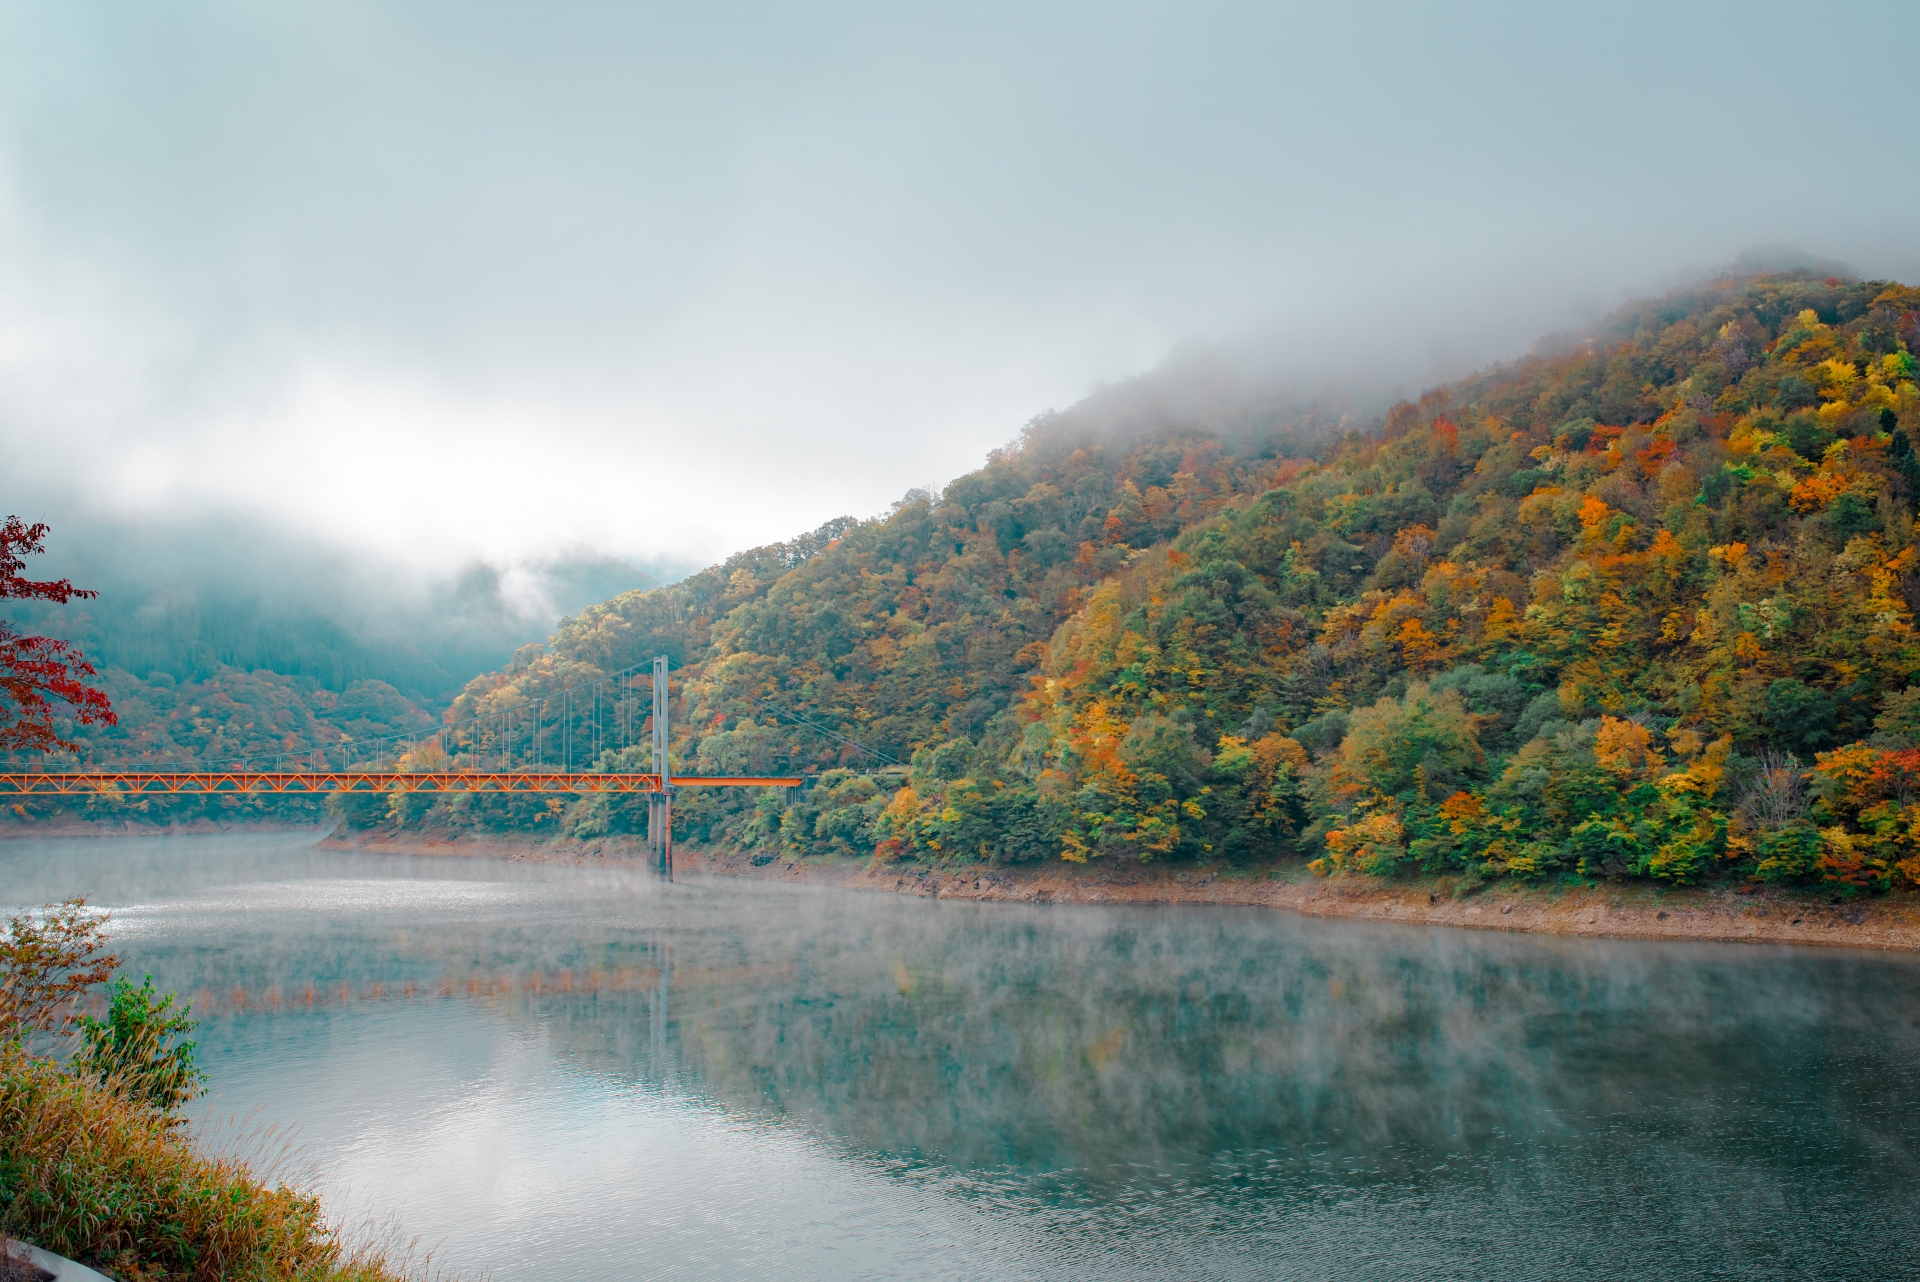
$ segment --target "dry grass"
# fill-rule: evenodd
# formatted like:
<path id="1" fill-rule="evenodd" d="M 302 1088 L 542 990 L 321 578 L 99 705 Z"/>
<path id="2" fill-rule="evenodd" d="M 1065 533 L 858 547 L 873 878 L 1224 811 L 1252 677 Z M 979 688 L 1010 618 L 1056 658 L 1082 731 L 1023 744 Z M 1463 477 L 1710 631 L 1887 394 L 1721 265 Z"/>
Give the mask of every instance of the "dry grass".
<path id="1" fill-rule="evenodd" d="M 160 1113 L 123 1093 L 64 1072 L 52 1061 L 26 1055 L 16 1047 L 0 1049 L 0 1230 L 50 1250 L 103 1268 L 130 1282 L 278 1279 L 396 1282 L 410 1276 L 378 1250 L 351 1248 L 323 1216 L 317 1197 L 263 1178 L 247 1162 L 206 1156 Z"/>

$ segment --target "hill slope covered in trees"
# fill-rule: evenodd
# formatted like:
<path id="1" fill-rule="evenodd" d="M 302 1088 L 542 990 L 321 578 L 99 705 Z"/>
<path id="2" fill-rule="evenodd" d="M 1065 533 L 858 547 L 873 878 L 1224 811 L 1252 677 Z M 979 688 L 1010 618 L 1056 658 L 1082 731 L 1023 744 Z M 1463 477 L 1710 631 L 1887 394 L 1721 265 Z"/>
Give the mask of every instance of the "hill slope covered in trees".
<path id="1" fill-rule="evenodd" d="M 1920 640 L 1916 640 L 1920 289 L 1794 274 L 1714 282 L 1622 310 L 1588 341 L 1434 390 L 1362 431 L 1307 412 L 1188 417 L 1116 429 L 1078 411 L 1047 418 L 940 495 L 914 494 L 875 522 L 836 521 L 795 542 L 745 553 L 671 588 L 617 597 L 565 621 L 549 644 L 470 684 L 449 716 L 477 715 L 669 652 L 683 668 L 673 690 L 680 769 L 820 772 L 797 802 L 682 794 L 682 838 L 918 860 L 1259 860 L 1298 854 L 1323 871 L 1696 881 L 1722 875 L 1833 882 L 1845 891 L 1920 879 Z M 438 802 L 350 803 L 355 822 L 565 828 L 582 836 L 642 828 L 644 807 L 615 800 Z M 605 752 L 602 768 L 647 768 L 637 748 Z"/>

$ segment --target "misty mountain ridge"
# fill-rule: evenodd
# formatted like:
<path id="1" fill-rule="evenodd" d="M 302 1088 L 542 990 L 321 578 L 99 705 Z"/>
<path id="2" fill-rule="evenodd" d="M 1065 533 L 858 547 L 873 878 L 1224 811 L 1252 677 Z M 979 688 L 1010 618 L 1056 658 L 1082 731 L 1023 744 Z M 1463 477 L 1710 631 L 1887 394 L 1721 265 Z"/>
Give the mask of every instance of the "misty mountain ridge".
<path id="1" fill-rule="evenodd" d="M 1323 391 L 1253 403 L 1222 391 L 1230 382 L 1157 373 L 1038 420 L 980 470 L 900 502 L 881 520 L 832 522 L 805 539 L 746 552 L 669 588 L 625 594 L 564 619 L 546 650 L 474 680 L 455 702 L 454 756 L 501 749 L 495 715 L 667 653 L 685 670 L 673 689 L 678 767 L 710 774 L 820 771 L 820 784 L 796 802 L 694 793 L 675 805 L 679 837 L 800 857 L 824 853 L 929 863 L 1112 859 L 1232 864 L 1298 856 L 1325 873 L 1688 882 L 1723 877 L 1829 884 L 1841 895 L 1920 882 L 1919 556 L 1914 517 L 1920 506 L 1920 289 L 1799 271 L 1715 278 L 1619 309 L 1582 334 L 1399 402 L 1377 419 Z M 645 806 L 595 795 L 555 811 L 512 799 L 338 803 L 350 823 L 505 831 L 553 823 L 581 838 L 641 830 Z M 603 768 L 643 767 L 639 742 L 602 756 Z"/>
<path id="2" fill-rule="evenodd" d="M 545 640 L 558 620 L 623 593 L 679 583 L 693 566 L 618 558 L 571 539 L 506 562 L 478 559 L 447 573 L 401 572 L 254 519 L 212 516 L 186 523 L 134 527 L 77 511 L 49 514 L 55 533 L 36 573 L 69 578 L 101 595 L 63 609 L 18 604 L 13 617 L 80 645 L 99 665 L 143 680 L 157 674 L 192 683 L 230 669 L 300 678 L 337 693 L 359 680 L 381 680 L 418 703 L 437 704 L 522 645 Z M 1007 449 L 1060 453 L 1174 432 L 1213 440 L 1237 453 L 1302 454 L 1347 431 L 1376 429 L 1391 405 L 1466 372 L 1455 357 L 1401 353 L 1387 362 L 1364 340 L 1372 321 L 1253 334 L 1230 341 L 1183 343 L 1154 368 L 1097 388 L 1067 409 L 1038 414 Z M 1710 275 L 1721 280 L 1785 270 L 1829 274 L 1844 268 L 1788 245 L 1750 250 Z M 1603 340 L 1600 323 L 1543 337 L 1528 355 L 1550 355 Z M 1439 330 L 1431 318 L 1399 336 Z M 908 502 L 941 493 L 934 487 L 910 492 Z"/>

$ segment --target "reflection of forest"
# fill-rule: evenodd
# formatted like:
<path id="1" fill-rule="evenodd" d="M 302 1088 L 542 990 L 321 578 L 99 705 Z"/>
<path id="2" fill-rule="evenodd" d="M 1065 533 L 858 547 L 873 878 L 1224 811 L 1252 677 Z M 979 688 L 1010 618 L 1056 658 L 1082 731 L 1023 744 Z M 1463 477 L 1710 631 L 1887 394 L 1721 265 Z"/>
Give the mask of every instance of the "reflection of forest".
<path id="1" fill-rule="evenodd" d="M 781 905 L 739 940 L 675 933 L 667 1063 L 657 1062 L 645 996 L 547 999 L 533 1003 L 559 1049 L 584 1066 L 623 1077 L 674 1076 L 737 1109 L 782 1112 L 867 1151 L 945 1160 L 963 1168 L 1073 1169 L 1095 1178 L 1243 1163 L 1249 1154 L 1423 1168 L 1499 1136 L 1571 1141 L 1616 1119 L 1632 1129 L 1715 1126 L 1712 1106 L 1725 1085 L 1784 1107 L 1835 1053 L 1909 1067 L 1920 1044 L 1912 1019 L 1878 1020 L 1888 982 L 1920 992 L 1912 967 L 1701 951 L 1677 967 L 1673 952 L 1299 922 L 1262 913 L 1052 912 L 1019 908 L 851 903 Z M 1822 1089 L 1834 1119 L 1889 1115 L 1897 1097 L 1874 1099 L 1907 1069 L 1827 1080 Z M 743 984 L 685 975 L 737 948 L 768 962 L 784 954 L 797 963 L 791 981 Z"/>

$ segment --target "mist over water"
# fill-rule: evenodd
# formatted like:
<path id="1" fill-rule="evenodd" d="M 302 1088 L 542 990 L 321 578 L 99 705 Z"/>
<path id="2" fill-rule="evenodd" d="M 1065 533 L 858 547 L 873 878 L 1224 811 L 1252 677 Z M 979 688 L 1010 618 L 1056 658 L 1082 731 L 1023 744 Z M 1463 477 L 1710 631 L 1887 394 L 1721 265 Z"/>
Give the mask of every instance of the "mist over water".
<path id="1" fill-rule="evenodd" d="M 127 968 L 194 996 L 213 1090 L 198 1114 L 223 1143 L 254 1144 L 218 1120 L 240 1115 L 297 1127 L 301 1154 L 337 1207 L 389 1210 L 449 1267 L 498 1277 L 1395 1278 L 1695 1276 L 1894 1277 L 1920 1274 L 1919 959 L 1836 951 L 1566 940 L 1313 920 L 1258 910 L 1088 908 L 944 902 L 707 880 L 664 886 L 642 872 L 319 853 L 306 835 L 18 843 L 0 845 L 0 886 L 20 905 L 81 891 L 115 912 L 115 944 Z"/>

